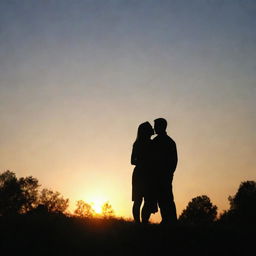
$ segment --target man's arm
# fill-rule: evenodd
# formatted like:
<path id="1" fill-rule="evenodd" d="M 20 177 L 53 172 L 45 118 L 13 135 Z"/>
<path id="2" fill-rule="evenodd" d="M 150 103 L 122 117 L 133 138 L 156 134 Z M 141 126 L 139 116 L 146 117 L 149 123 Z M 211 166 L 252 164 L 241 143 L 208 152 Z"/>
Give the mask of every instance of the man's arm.
<path id="1" fill-rule="evenodd" d="M 173 173 L 175 172 L 177 165 L 178 161 L 178 157 L 176 144 L 173 140 L 169 145 L 168 150 L 168 164 L 169 170 Z"/>
<path id="2" fill-rule="evenodd" d="M 173 170 L 173 173 L 176 169 L 178 161 L 178 157 L 176 144 L 174 141 L 172 156 L 173 156 L 171 170 Z"/>

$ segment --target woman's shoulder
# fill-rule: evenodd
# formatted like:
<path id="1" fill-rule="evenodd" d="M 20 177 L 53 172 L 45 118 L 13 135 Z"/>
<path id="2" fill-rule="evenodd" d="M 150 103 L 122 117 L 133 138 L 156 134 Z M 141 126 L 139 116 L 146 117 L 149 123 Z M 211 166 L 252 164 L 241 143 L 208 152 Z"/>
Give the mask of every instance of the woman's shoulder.
<path id="1" fill-rule="evenodd" d="M 151 139 L 149 140 L 136 140 L 133 144 L 133 146 L 146 146 L 152 144 L 152 140 Z"/>
<path id="2" fill-rule="evenodd" d="M 146 150 L 151 148 L 152 144 L 152 143 L 151 139 L 150 141 L 135 141 L 133 145 L 133 148 L 137 150 L 138 151 L 142 151 L 142 152 L 146 151 Z"/>
<path id="3" fill-rule="evenodd" d="M 133 148 L 138 147 L 138 141 L 136 140 L 133 144 Z"/>

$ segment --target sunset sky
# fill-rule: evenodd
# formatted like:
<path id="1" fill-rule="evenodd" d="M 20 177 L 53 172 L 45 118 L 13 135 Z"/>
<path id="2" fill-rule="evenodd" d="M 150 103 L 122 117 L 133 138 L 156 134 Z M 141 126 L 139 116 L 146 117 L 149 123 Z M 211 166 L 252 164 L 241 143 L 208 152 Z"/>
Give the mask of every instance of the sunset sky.
<path id="1" fill-rule="evenodd" d="M 52 1 L 0 0 L 0 172 L 11 169 L 18 177 L 31 175 L 39 180 L 41 186 L 57 191 L 70 200 L 70 210 L 74 208 L 76 201 L 80 199 L 90 203 L 96 200 L 108 200 L 118 216 L 131 217 L 131 178 L 133 167 L 130 163 L 130 156 L 138 125 L 145 121 L 153 122 L 159 116 L 168 120 L 168 134 L 176 141 L 179 159 L 173 183 L 178 215 L 193 197 L 206 194 L 221 211 L 229 208 L 228 196 L 235 194 L 241 181 L 256 179 L 256 0 L 160 0 L 156 1 L 150 0 L 58 0 Z M 159 221 L 159 213 L 152 220 Z"/>

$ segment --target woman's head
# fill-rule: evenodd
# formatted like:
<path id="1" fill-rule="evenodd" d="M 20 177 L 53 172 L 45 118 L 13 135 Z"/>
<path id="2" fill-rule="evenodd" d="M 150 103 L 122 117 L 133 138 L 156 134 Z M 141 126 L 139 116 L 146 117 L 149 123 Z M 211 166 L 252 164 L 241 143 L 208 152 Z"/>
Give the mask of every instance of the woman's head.
<path id="1" fill-rule="evenodd" d="M 154 133 L 154 131 L 150 123 L 149 122 L 145 122 L 141 124 L 140 124 L 138 128 L 137 136 L 137 140 L 144 139 L 149 139 Z"/>

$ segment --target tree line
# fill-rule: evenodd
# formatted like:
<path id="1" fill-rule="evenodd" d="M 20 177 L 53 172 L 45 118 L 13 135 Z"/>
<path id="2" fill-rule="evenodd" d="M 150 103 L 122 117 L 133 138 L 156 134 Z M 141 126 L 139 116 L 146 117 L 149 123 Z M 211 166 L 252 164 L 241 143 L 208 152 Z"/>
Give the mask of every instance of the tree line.
<path id="1" fill-rule="evenodd" d="M 44 214 L 59 214 L 70 215 L 67 211 L 69 204 L 69 199 L 65 199 L 59 192 L 44 188 L 40 190 L 40 185 L 38 179 L 31 176 L 25 177 L 17 178 L 15 173 L 8 170 L 0 174 L 0 216 L 7 216 L 21 214 L 31 214 L 35 213 Z M 74 211 L 73 215 L 81 217 L 91 217 L 97 215 L 91 205 L 87 203 L 82 200 L 78 200 L 76 206 L 77 207 Z M 111 217 L 114 215 L 114 211 L 112 207 L 109 202 L 105 202 L 102 206 L 102 217 Z"/>
<path id="2" fill-rule="evenodd" d="M 69 199 L 65 199 L 59 192 L 44 188 L 40 190 L 40 185 L 38 180 L 32 176 L 17 178 L 15 173 L 8 170 L 0 174 L 0 216 L 7 216 L 21 214 L 31 214 L 35 213 L 46 214 L 50 214 L 54 213 L 68 215 L 67 211 L 69 204 Z M 256 181 L 245 181 L 240 183 L 238 190 L 234 196 L 229 196 L 228 198 L 230 205 L 229 209 L 223 212 L 218 217 L 218 207 L 211 202 L 210 198 L 206 195 L 201 195 L 194 198 L 190 201 L 179 217 L 179 222 L 189 225 L 201 225 L 210 224 L 216 222 L 227 223 L 231 224 L 238 223 L 255 223 L 256 209 Z M 76 203 L 76 208 L 72 215 L 80 217 L 85 217 L 89 218 L 95 216 L 96 214 L 91 204 L 89 204 L 82 200 L 78 200 Z M 105 202 L 102 207 L 102 217 L 114 217 L 114 210 L 109 202 Z"/>

